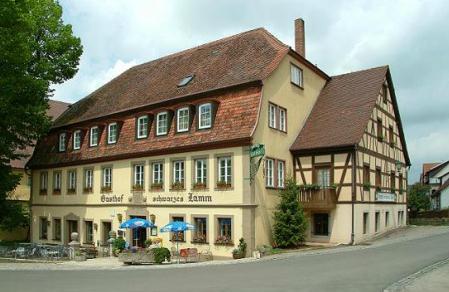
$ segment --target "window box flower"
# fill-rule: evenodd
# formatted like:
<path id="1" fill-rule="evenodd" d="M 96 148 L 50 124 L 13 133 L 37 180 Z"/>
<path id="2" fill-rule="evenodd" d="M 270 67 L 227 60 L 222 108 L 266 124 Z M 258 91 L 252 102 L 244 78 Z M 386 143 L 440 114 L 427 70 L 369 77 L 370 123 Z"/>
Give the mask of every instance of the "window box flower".
<path id="1" fill-rule="evenodd" d="M 159 191 L 163 190 L 164 184 L 163 186 L 163 182 L 159 183 L 155 183 L 151 184 L 151 190 L 155 191 Z"/>
<path id="2" fill-rule="evenodd" d="M 184 182 L 174 182 L 173 184 L 172 182 L 171 189 L 172 190 L 184 190 Z"/>
<path id="3" fill-rule="evenodd" d="M 207 242 L 206 237 L 203 235 L 198 235 L 194 237 L 193 236 L 192 243 L 201 244 L 206 244 Z"/>
<path id="4" fill-rule="evenodd" d="M 218 245 L 234 246 L 234 243 L 233 243 L 231 238 L 227 236 L 218 236 L 215 241 L 215 244 Z"/>
<path id="5" fill-rule="evenodd" d="M 76 193 L 76 189 L 74 188 L 68 188 L 67 190 L 67 194 L 75 194 Z"/>
<path id="6" fill-rule="evenodd" d="M 396 142 L 395 141 L 391 141 L 390 144 L 391 147 L 396 147 Z"/>
<path id="7" fill-rule="evenodd" d="M 196 182 L 195 182 L 193 186 L 193 189 L 196 190 L 205 190 L 207 187 L 206 183 Z"/>
<path id="8" fill-rule="evenodd" d="M 377 137 L 377 138 L 379 142 L 384 142 L 385 138 L 382 134 Z"/>
<path id="9" fill-rule="evenodd" d="M 91 187 L 84 187 L 83 189 L 83 193 L 92 193 L 93 192 L 93 188 Z"/>
<path id="10" fill-rule="evenodd" d="M 56 195 L 60 195 L 61 193 L 61 189 L 53 189 L 53 194 Z"/>
<path id="11" fill-rule="evenodd" d="M 108 193 L 112 192 L 112 190 L 111 186 L 104 186 L 101 188 L 101 192 L 104 193 Z"/>
<path id="12" fill-rule="evenodd" d="M 132 186 L 132 191 L 144 191 L 144 189 L 143 185 L 137 184 L 136 184 Z"/>
<path id="13" fill-rule="evenodd" d="M 230 189 L 232 186 L 230 182 L 222 181 L 218 181 L 217 184 L 217 189 L 223 190 L 228 189 Z"/>
<path id="14" fill-rule="evenodd" d="M 47 189 L 41 189 L 40 192 L 41 195 L 46 195 L 47 193 Z"/>

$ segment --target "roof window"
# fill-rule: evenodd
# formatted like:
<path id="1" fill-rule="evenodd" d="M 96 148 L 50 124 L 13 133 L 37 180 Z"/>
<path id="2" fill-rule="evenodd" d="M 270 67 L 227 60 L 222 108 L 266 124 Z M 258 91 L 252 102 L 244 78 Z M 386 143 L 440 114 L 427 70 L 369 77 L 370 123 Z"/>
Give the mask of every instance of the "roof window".
<path id="1" fill-rule="evenodd" d="M 194 77 L 194 75 L 190 75 L 185 77 L 178 83 L 178 85 L 176 86 L 181 87 L 186 86 L 187 84 L 191 82 L 191 81 Z"/>

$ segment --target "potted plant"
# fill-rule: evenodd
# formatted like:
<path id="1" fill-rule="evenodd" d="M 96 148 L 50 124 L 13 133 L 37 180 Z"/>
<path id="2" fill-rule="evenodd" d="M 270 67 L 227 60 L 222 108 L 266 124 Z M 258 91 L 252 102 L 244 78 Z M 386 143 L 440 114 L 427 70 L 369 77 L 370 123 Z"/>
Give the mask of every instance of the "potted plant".
<path id="1" fill-rule="evenodd" d="M 83 189 L 83 193 L 92 193 L 93 190 L 92 187 L 84 187 Z"/>
<path id="2" fill-rule="evenodd" d="M 215 242 L 216 244 L 221 245 L 233 245 L 230 238 L 226 236 L 218 236 Z"/>
<path id="3" fill-rule="evenodd" d="M 112 191 L 112 190 L 111 186 L 104 186 L 101 188 L 101 192 L 104 193 L 108 193 Z"/>
<path id="4" fill-rule="evenodd" d="M 41 189 L 40 192 L 41 195 L 47 194 L 47 189 Z"/>
<path id="5" fill-rule="evenodd" d="M 116 256 L 124 250 L 126 245 L 126 241 L 121 237 L 119 237 L 115 239 L 113 243 L 113 255 Z"/>
<path id="6" fill-rule="evenodd" d="M 75 194 L 76 193 L 76 189 L 74 188 L 70 188 L 68 189 L 67 190 L 67 194 Z"/>
<path id="7" fill-rule="evenodd" d="M 206 183 L 199 182 L 195 182 L 193 186 L 193 189 L 196 190 L 202 190 L 206 189 Z"/>
<path id="8" fill-rule="evenodd" d="M 153 242 L 151 238 L 147 238 L 149 239 L 146 239 L 144 245 L 145 243 L 145 247 L 149 248 L 153 243 Z"/>
<path id="9" fill-rule="evenodd" d="M 132 186 L 132 190 L 135 191 L 143 191 L 144 189 L 143 185 L 139 184 L 136 184 Z"/>
<path id="10" fill-rule="evenodd" d="M 57 188 L 59 189 L 53 189 L 53 194 L 57 195 L 61 194 L 61 189 Z"/>
<path id="11" fill-rule="evenodd" d="M 234 249 L 232 253 L 234 259 L 239 259 L 244 258 L 246 254 L 247 244 L 242 237 L 239 241 L 238 247 Z"/>

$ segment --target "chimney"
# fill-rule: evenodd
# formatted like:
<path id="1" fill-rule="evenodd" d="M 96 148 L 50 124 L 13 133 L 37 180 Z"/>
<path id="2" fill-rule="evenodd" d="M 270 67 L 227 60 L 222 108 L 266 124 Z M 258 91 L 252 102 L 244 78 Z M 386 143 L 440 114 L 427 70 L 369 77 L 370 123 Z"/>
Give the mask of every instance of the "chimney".
<path id="1" fill-rule="evenodd" d="M 301 18 L 299 18 L 295 20 L 295 51 L 300 55 L 305 58 L 305 37 L 304 20 Z"/>

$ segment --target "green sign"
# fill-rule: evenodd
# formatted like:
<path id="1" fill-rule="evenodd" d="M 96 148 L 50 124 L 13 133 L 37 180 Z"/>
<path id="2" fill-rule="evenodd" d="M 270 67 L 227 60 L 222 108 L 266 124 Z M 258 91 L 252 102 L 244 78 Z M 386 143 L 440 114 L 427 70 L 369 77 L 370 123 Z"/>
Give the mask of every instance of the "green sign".
<path id="1" fill-rule="evenodd" d="M 251 147 L 250 152 L 250 156 L 251 158 L 255 157 L 264 156 L 265 154 L 265 148 L 263 144 L 256 144 L 252 146 Z"/>

